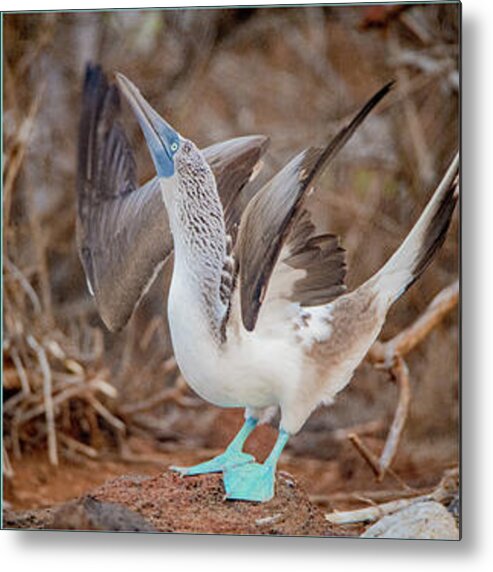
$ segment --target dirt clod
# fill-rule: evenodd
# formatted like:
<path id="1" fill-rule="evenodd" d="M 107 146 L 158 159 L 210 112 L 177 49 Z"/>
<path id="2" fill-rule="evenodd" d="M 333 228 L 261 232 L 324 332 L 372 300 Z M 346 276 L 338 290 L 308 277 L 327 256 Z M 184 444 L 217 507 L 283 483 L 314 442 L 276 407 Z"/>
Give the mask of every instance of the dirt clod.
<path id="1" fill-rule="evenodd" d="M 258 535 L 329 536 L 337 535 L 337 529 L 329 527 L 320 509 L 310 502 L 306 493 L 288 473 L 278 474 L 275 498 L 266 503 L 256 503 L 225 500 L 221 475 L 204 475 L 192 477 L 183 477 L 169 471 L 157 476 L 123 476 L 108 481 L 85 496 L 53 508 L 5 514 L 5 526 L 13 528 L 45 528 L 91 530 L 103 530 L 190 533 L 242 534 Z"/>

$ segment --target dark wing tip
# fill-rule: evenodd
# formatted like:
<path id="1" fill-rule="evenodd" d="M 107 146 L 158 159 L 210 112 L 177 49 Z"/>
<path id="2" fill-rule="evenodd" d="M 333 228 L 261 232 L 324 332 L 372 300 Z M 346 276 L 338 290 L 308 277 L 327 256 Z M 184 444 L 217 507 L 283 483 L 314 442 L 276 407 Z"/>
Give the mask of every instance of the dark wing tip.
<path id="1" fill-rule="evenodd" d="M 105 93 L 108 88 L 108 81 L 102 67 L 98 64 L 94 64 L 89 61 L 86 65 L 86 69 L 84 79 L 83 99 L 83 103 L 86 103 L 92 100 L 98 94 Z"/>
<path id="2" fill-rule="evenodd" d="M 372 96 L 346 126 L 341 129 L 325 148 L 315 168 L 322 170 L 328 163 L 349 140 L 370 113 L 378 104 L 393 88 L 395 84 L 395 79 L 388 82 Z"/>
<path id="3" fill-rule="evenodd" d="M 456 155 L 447 172 L 425 210 L 409 235 L 415 232 L 419 232 L 420 239 L 417 253 L 410 266 L 411 278 L 408 283 L 404 285 L 401 295 L 419 278 L 431 262 L 435 254 L 443 244 L 450 225 L 458 198 L 459 172 L 459 156 Z M 399 255 L 399 249 L 394 256 Z"/>
<path id="4" fill-rule="evenodd" d="M 381 100 L 395 87 L 396 81 L 392 79 L 388 82 L 382 87 L 369 99 L 367 103 L 361 111 L 362 115 L 367 108 L 371 109 Z"/>
<path id="5" fill-rule="evenodd" d="M 388 94 L 392 91 L 396 84 L 396 80 L 392 79 L 385 84 L 378 90 L 375 93 L 368 101 L 365 105 L 360 112 L 361 115 L 366 115 L 368 111 L 366 110 L 371 110 L 377 104 Z"/>
<path id="6" fill-rule="evenodd" d="M 85 85 L 89 86 L 90 85 L 97 85 L 102 82 L 106 84 L 107 82 L 106 77 L 104 73 L 100 64 L 94 64 L 91 62 L 87 62 L 85 70 Z"/>
<path id="7" fill-rule="evenodd" d="M 260 156 L 264 155 L 268 148 L 270 144 L 270 137 L 263 135 L 255 135 L 257 136 L 252 136 L 255 137 L 259 142 L 259 154 Z"/>
<path id="8" fill-rule="evenodd" d="M 458 186 L 458 177 L 450 185 L 446 192 L 438 204 L 428 227 L 423 238 L 422 245 L 413 272 L 413 282 L 421 275 L 430 263 L 435 254 L 444 242 L 458 199 L 458 195 L 456 191 Z"/>
<path id="9" fill-rule="evenodd" d="M 240 228 L 241 239 L 238 250 L 240 272 L 242 317 L 245 328 L 250 331 L 254 328 L 262 301 L 262 295 L 267 286 L 282 246 L 289 233 L 307 190 L 314 184 L 316 179 L 331 160 L 349 140 L 360 125 L 380 101 L 387 95 L 394 85 L 394 81 L 389 81 L 373 95 L 347 125 L 340 130 L 323 149 L 311 147 L 298 155 L 283 168 L 256 196 L 251 202 L 246 212 L 247 218 L 242 218 Z M 253 252 L 248 252 L 252 245 L 245 235 L 254 230 L 259 233 L 256 222 L 260 215 L 265 218 L 267 212 L 273 218 L 263 225 L 264 240 Z M 342 267 L 338 274 L 343 277 Z M 274 208 L 275 201 L 279 202 Z"/>
<path id="10" fill-rule="evenodd" d="M 391 91 L 395 86 L 397 82 L 397 80 L 393 79 L 391 79 L 382 87 L 380 91 L 385 91 L 385 94 Z"/>
<path id="11" fill-rule="evenodd" d="M 251 300 L 246 300 L 243 298 L 241 299 L 242 317 L 243 324 L 246 330 L 250 332 L 254 330 L 257 320 L 261 305 L 262 291 L 262 286 L 259 285 L 257 288 L 258 291 L 256 296 Z"/>

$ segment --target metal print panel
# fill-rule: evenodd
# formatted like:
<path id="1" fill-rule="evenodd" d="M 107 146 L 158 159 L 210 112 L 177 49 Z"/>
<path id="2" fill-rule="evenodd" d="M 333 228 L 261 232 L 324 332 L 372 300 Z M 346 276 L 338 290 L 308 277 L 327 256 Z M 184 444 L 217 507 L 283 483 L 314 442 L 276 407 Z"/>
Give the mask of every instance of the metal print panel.
<path id="1" fill-rule="evenodd" d="M 3 13 L 3 371 L 3 528 L 456 540 L 460 538 L 458 261 L 460 173 L 460 4 L 452 2 L 355 5 L 17 13 Z"/>

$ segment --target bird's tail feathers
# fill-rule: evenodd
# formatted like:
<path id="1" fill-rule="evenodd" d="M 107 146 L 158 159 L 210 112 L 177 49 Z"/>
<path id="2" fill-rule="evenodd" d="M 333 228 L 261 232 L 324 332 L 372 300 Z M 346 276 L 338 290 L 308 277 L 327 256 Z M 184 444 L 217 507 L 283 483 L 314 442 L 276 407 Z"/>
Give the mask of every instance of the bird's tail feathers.
<path id="1" fill-rule="evenodd" d="M 459 155 L 457 154 L 451 163 L 446 173 L 423 212 L 411 231 L 398 249 L 376 275 L 371 279 L 378 292 L 389 306 L 399 298 L 418 278 L 423 272 L 431 261 L 434 255 L 443 243 L 447 232 L 458 197 L 458 185 Z"/>

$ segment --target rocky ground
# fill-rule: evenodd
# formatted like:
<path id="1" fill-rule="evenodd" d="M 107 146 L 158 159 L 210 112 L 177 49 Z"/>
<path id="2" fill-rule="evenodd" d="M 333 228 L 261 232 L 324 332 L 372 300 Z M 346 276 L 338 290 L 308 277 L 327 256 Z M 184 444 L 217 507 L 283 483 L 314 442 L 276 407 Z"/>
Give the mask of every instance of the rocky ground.
<path id="1" fill-rule="evenodd" d="M 407 505 L 411 497 L 436 490 L 444 480 L 439 477 L 451 471 L 442 464 L 435 465 L 433 479 L 425 481 L 417 475 L 416 468 L 422 466 L 423 460 L 415 460 L 416 466 L 400 460 L 396 467 L 412 486 L 396 486 L 395 478 L 388 476 L 379 484 L 363 460 L 344 447 L 340 459 L 332 461 L 300 458 L 286 454 L 277 475 L 275 498 L 267 503 L 253 503 L 225 500 L 221 475 L 208 475 L 184 478 L 169 470 L 169 465 L 175 463 L 185 465 L 202 461 L 216 454 L 216 450 L 158 452 L 148 441 L 132 442 L 133 453 L 126 452 L 126 458 L 117 457 L 79 462 L 64 460 L 59 467 L 52 467 L 42 452 L 27 455 L 14 463 L 14 477 L 4 480 L 4 505 L 3 524 L 4 528 L 228 534 L 310 536 L 351 536 L 443 538 L 458 539 L 458 507 L 457 477 L 448 478 L 441 504 L 429 501 L 419 504 Z M 338 516 L 362 510 L 372 511 L 377 505 L 383 506 L 390 501 L 399 503 L 399 510 L 379 512 L 374 518 L 352 522 L 337 518 L 329 523 L 327 514 Z M 426 466 L 434 467 L 429 459 Z"/>
<path id="2" fill-rule="evenodd" d="M 110 480 L 86 494 L 74 500 L 49 508 L 21 511 L 5 511 L 4 526 L 10 528 L 159 532 L 228 534 L 310 536 L 338 536 L 346 534 L 342 527 L 329 525 L 320 509 L 311 502 L 302 487 L 287 473 L 282 472 L 278 475 L 276 497 L 268 503 L 253 503 L 238 501 L 225 501 L 221 475 L 207 475 L 183 478 L 169 470 L 157 476 L 129 475 Z"/>

